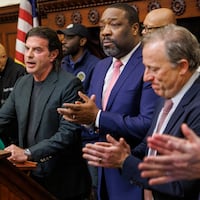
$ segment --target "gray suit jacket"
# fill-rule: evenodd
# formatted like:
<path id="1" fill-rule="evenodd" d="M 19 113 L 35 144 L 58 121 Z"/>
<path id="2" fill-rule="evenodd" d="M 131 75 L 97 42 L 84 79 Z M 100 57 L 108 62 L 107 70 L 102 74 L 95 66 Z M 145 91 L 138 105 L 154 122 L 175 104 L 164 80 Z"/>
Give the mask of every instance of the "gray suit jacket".
<path id="1" fill-rule="evenodd" d="M 44 82 L 42 88 L 41 94 L 38 98 L 40 103 L 35 112 L 37 113 L 38 118 L 33 126 L 35 127 L 34 134 L 34 145 L 29 147 L 28 147 L 32 153 L 32 159 L 38 162 L 38 168 L 33 172 L 34 176 L 41 177 L 43 180 L 44 186 L 53 194 L 60 199 L 64 199 L 84 193 L 89 189 L 90 183 L 90 179 L 85 162 L 83 161 L 81 153 L 81 135 L 80 126 L 71 123 L 63 119 L 57 112 L 57 108 L 62 106 L 63 102 L 73 102 L 79 98 L 77 92 L 82 89 L 81 82 L 72 75 L 62 70 L 58 72 L 52 71 Z M 19 135 L 19 146 L 26 149 L 26 137 L 28 120 L 30 115 L 29 111 L 32 89 L 34 81 L 32 75 L 29 74 L 21 78 L 16 84 L 14 89 L 0 111 L 0 135 L 4 130 L 8 126 L 12 119 L 18 119 Z"/>

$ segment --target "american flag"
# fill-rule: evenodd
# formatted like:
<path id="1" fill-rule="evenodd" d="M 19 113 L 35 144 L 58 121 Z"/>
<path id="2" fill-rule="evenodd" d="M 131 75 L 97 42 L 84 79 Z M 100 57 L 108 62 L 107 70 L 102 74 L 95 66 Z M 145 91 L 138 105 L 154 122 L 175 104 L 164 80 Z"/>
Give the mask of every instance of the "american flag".
<path id="1" fill-rule="evenodd" d="M 27 32 L 33 27 L 35 27 L 39 25 L 39 23 L 37 14 L 36 1 L 38 0 L 20 0 L 19 11 L 18 21 L 17 30 L 16 49 L 15 61 L 21 64 L 24 64 L 24 60 L 25 42 L 25 37 Z"/>

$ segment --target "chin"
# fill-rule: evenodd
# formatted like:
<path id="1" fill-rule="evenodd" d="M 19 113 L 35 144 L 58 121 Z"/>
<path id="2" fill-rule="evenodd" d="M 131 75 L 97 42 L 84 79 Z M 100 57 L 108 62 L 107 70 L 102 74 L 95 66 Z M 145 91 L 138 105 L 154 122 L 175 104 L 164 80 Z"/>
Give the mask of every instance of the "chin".
<path id="1" fill-rule="evenodd" d="M 26 67 L 26 69 L 27 73 L 31 73 L 30 74 L 34 72 L 36 70 Z"/>
<path id="2" fill-rule="evenodd" d="M 154 89 L 154 92 L 159 96 L 164 97 L 164 94 L 159 90 Z"/>

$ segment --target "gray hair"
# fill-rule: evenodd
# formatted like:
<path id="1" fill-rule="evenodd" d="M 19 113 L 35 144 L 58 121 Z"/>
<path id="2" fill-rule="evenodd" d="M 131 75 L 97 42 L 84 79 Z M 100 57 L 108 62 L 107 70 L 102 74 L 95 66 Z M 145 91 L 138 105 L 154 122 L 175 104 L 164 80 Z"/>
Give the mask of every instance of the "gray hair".
<path id="1" fill-rule="evenodd" d="M 189 65 L 189 70 L 192 71 L 196 70 L 200 65 L 200 46 L 197 39 L 190 31 L 183 27 L 172 24 L 170 24 L 162 28 L 157 29 L 157 30 L 152 32 L 145 35 L 142 41 L 144 47 L 147 43 L 151 43 L 159 40 L 164 42 L 166 53 L 171 63 L 176 64 L 174 65 L 178 64 L 181 59 L 185 59 L 188 61 Z"/>

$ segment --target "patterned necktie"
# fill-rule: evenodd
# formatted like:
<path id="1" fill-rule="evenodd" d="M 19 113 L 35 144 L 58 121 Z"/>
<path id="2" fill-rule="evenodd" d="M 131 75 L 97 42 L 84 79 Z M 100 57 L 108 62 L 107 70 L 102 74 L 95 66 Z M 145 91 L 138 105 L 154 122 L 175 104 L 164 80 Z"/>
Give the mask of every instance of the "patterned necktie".
<path id="1" fill-rule="evenodd" d="M 123 64 L 120 60 L 116 60 L 114 63 L 113 67 L 114 67 L 111 80 L 110 81 L 104 95 L 102 103 L 103 110 L 105 110 L 110 94 L 114 85 L 118 78 L 120 74 L 120 68 Z"/>

